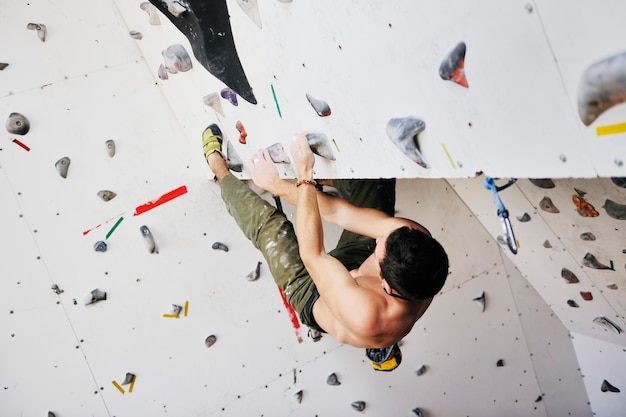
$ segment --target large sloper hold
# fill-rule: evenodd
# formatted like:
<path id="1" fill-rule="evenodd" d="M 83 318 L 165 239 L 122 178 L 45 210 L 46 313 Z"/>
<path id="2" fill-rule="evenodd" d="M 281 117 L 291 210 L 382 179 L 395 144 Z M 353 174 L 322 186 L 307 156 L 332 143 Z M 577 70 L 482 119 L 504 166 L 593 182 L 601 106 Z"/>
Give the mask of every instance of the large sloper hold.
<path id="1" fill-rule="evenodd" d="M 581 120 L 587 127 L 604 112 L 610 108 L 626 101 L 626 51 L 618 54 L 608 57 L 597 62 L 590 66 L 583 75 L 579 86 L 578 95 L 578 109 Z"/>
<path id="2" fill-rule="evenodd" d="M 406 155 L 412 160 L 424 168 L 429 168 L 427 163 L 420 150 L 418 140 L 418 136 L 425 128 L 425 122 L 419 118 L 413 117 L 406 117 L 402 118 L 393 118 L 389 120 L 386 128 L 386 132 L 391 141 Z"/>
<path id="3" fill-rule="evenodd" d="M 336 160 L 331 147 L 330 142 L 327 137 L 324 133 L 319 133 L 313 132 L 307 134 L 306 137 L 309 145 L 312 151 L 316 154 L 322 157 L 332 161 Z"/>
<path id="4" fill-rule="evenodd" d="M 149 0 L 153 5 L 167 17 L 187 38 L 191 45 L 194 56 L 210 73 L 232 89 L 245 100 L 253 104 L 258 104 L 249 84 L 236 50 L 229 19 L 229 15 L 226 0 L 190 0 L 178 1 L 186 10 L 172 13 L 169 6 L 175 2 L 172 0 Z"/>
<path id="5" fill-rule="evenodd" d="M 606 199 L 604 206 L 603 206 L 609 216 L 615 219 L 622 220 L 626 220 L 626 205 L 621 204 L 614 201 L 610 199 Z"/>

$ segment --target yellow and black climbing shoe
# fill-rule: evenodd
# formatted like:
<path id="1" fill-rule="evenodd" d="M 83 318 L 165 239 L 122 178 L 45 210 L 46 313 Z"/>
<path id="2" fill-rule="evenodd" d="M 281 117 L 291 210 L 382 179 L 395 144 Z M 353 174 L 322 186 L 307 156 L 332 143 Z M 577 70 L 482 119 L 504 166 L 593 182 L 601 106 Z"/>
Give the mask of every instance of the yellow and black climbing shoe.
<path id="1" fill-rule="evenodd" d="M 210 124 L 204 131 L 202 135 L 202 141 L 203 151 L 206 159 L 214 152 L 218 152 L 223 156 L 222 150 L 222 146 L 223 138 L 222 133 L 219 127 L 215 124 Z"/>

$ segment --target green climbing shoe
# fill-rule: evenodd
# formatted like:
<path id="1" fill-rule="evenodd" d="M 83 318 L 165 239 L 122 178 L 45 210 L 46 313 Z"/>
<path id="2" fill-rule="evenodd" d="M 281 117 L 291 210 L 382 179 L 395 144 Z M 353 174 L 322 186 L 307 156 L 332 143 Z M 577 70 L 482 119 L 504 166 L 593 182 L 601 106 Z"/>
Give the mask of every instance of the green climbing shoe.
<path id="1" fill-rule="evenodd" d="M 213 152 L 217 152 L 223 156 L 222 150 L 222 146 L 223 138 L 222 133 L 219 127 L 215 124 L 210 124 L 204 131 L 202 135 L 202 144 L 205 158 L 208 158 Z"/>

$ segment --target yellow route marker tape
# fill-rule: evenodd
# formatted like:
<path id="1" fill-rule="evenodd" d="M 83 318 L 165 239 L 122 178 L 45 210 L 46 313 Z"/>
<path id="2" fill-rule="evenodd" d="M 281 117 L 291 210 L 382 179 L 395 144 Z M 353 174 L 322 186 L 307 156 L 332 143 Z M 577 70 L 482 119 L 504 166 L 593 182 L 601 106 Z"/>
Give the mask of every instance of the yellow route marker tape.
<path id="1" fill-rule="evenodd" d="M 184 316 L 187 317 L 188 315 L 189 301 L 187 301 L 185 302 L 184 311 Z"/>
<path id="2" fill-rule="evenodd" d="M 125 394 L 125 390 L 115 381 L 112 381 L 112 383 L 121 393 L 123 395 Z"/>
<path id="3" fill-rule="evenodd" d="M 133 392 L 133 390 L 136 378 L 136 375 L 133 375 L 133 377 L 130 383 L 129 390 L 128 392 L 131 393 Z"/>
<path id="4" fill-rule="evenodd" d="M 626 133 L 626 122 L 622 123 L 621 123 L 609 125 L 599 126 L 596 128 L 596 132 L 597 136 L 611 135 L 613 134 Z"/>
<path id="5" fill-rule="evenodd" d="M 174 318 L 179 319 L 180 317 L 180 315 L 176 314 L 163 314 L 163 317 L 166 318 Z"/>
<path id="6" fill-rule="evenodd" d="M 453 169 L 457 169 L 457 167 L 453 160 L 444 143 L 441 143 L 441 145 L 444 151 L 448 158 L 448 159 L 453 167 Z"/>

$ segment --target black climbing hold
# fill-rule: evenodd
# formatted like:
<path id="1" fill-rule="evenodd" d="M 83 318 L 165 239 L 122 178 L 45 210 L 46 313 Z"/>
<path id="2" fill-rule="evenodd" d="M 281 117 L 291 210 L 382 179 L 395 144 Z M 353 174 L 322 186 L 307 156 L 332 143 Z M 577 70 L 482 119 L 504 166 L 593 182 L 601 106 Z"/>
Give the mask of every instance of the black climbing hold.
<path id="1" fill-rule="evenodd" d="M 569 299 L 568 298 L 567 303 L 570 307 L 577 308 L 580 306 L 574 301 L 575 300 Z"/>
<path id="2" fill-rule="evenodd" d="M 484 290 L 480 296 L 473 299 L 473 301 L 477 302 L 481 307 L 482 312 L 484 312 L 486 307 L 486 295 Z"/>
<path id="3" fill-rule="evenodd" d="M 97 241 L 94 245 L 94 250 L 97 252 L 106 252 L 107 250 L 107 246 L 106 242 L 102 241 Z"/>
<path id="4" fill-rule="evenodd" d="M 363 401 L 356 401 L 351 403 L 351 407 L 357 411 L 364 411 L 366 407 L 366 403 Z"/>
<path id="5" fill-rule="evenodd" d="M 52 291 L 56 294 L 58 295 L 64 292 L 64 290 L 60 289 L 60 288 L 57 284 L 53 284 L 51 287 Z"/>
<path id="6" fill-rule="evenodd" d="M 209 335 L 205 340 L 205 344 L 208 348 L 209 347 L 213 346 L 216 342 L 217 341 L 217 337 L 214 335 Z"/>
<path id="7" fill-rule="evenodd" d="M 626 220 L 626 205 L 618 203 L 610 199 L 606 199 L 604 207 L 608 215 L 612 218 L 620 220 Z"/>
<path id="8" fill-rule="evenodd" d="M 8 67 L 9 65 L 8 63 L 4 63 L 0 62 L 0 71 L 1 71 Z"/>
<path id="9" fill-rule="evenodd" d="M 413 409 L 412 408 L 412 412 L 418 417 L 424 417 L 424 415 L 421 409 L 417 407 Z"/>
<path id="10" fill-rule="evenodd" d="M 594 241 L 596 240 L 596 236 L 593 233 L 589 232 L 585 232 L 580 234 L 580 238 L 585 241 Z"/>
<path id="11" fill-rule="evenodd" d="M 149 0 L 152 4 L 164 14 L 187 38 L 191 45 L 194 56 L 208 71 L 246 100 L 253 104 L 257 103 L 238 56 L 235 45 L 229 19 L 229 14 L 226 0 L 189 0 L 185 2 L 186 11 L 178 16 L 169 11 L 166 2 L 159 0 Z"/>
<path id="12" fill-rule="evenodd" d="M 19 135 L 23 135 L 27 134 L 30 128 L 30 122 L 23 114 L 15 112 L 11 112 L 9 116 L 6 123 L 6 128 L 9 133 Z"/>
<path id="13" fill-rule="evenodd" d="M 611 180 L 613 183 L 619 187 L 624 188 L 626 188 L 626 177 L 612 177 Z"/>
<path id="14" fill-rule="evenodd" d="M 260 275 L 260 269 L 262 262 L 258 261 L 256 267 L 254 270 L 247 274 L 246 279 L 249 281 L 254 281 L 258 279 Z"/>
<path id="15" fill-rule="evenodd" d="M 543 179 L 529 179 L 530 182 L 536 186 L 542 188 L 546 189 L 550 189 L 555 187 L 555 183 L 551 179 L 547 178 Z"/>
<path id="16" fill-rule="evenodd" d="M 212 249 L 217 250 L 221 250 L 223 251 L 228 252 L 229 250 L 228 246 L 220 242 L 214 242 L 212 245 Z"/>
<path id="17" fill-rule="evenodd" d="M 571 284 L 578 283 L 579 279 L 577 277 L 573 272 L 566 268 L 562 268 L 561 272 L 561 276 L 569 283 Z"/>
<path id="18" fill-rule="evenodd" d="M 69 157 L 64 157 L 60 159 L 55 163 L 55 168 L 56 168 L 60 176 L 64 178 L 67 178 L 68 173 L 68 169 L 71 161 Z"/>
<path id="19" fill-rule="evenodd" d="M 326 382 L 328 385 L 335 386 L 341 385 L 340 380 L 339 382 L 337 375 L 334 373 L 330 373 L 332 374 L 328 375 Z"/>
<path id="20" fill-rule="evenodd" d="M 504 361 L 501 359 L 499 359 L 496 364 L 498 368 L 499 367 L 503 367 L 504 365 Z"/>
<path id="21" fill-rule="evenodd" d="M 128 372 L 127 374 L 126 372 L 125 378 L 121 383 L 121 385 L 125 385 L 129 384 L 133 382 L 135 378 L 135 374 Z"/>
<path id="22" fill-rule="evenodd" d="M 302 401 L 303 396 L 303 392 L 304 391 L 300 390 L 296 392 L 295 391 L 294 396 L 295 398 L 298 403 L 301 403 Z"/>
<path id="23" fill-rule="evenodd" d="M 603 270 L 606 269 L 611 269 L 610 267 L 606 265 L 599 262 L 594 255 L 588 252 L 584 257 L 582 261 L 582 265 L 593 269 L 599 269 Z"/>
<path id="24" fill-rule="evenodd" d="M 406 117 L 402 118 L 394 118 L 390 119 L 386 127 L 386 132 L 390 140 L 406 155 L 412 160 L 424 168 L 429 168 L 420 150 L 418 136 L 425 128 L 425 122 L 419 118 L 413 117 Z"/>
<path id="25" fill-rule="evenodd" d="M 422 365 L 416 372 L 416 375 L 419 376 L 423 375 L 426 371 L 427 369 L 426 365 Z"/>
<path id="26" fill-rule="evenodd" d="M 463 42 L 459 42 L 455 47 L 444 59 L 441 63 L 439 69 L 440 77 L 445 80 L 450 80 L 464 87 L 468 88 L 468 83 L 465 75 L 464 66 L 464 62 L 466 51 L 466 44 Z"/>
<path id="27" fill-rule="evenodd" d="M 531 216 L 526 212 L 521 216 L 516 216 L 516 219 L 521 222 L 527 222 L 531 220 Z"/>
<path id="28" fill-rule="evenodd" d="M 107 298 L 107 294 L 106 292 L 99 289 L 95 289 L 91 291 L 91 293 L 86 297 L 85 301 L 85 305 L 89 305 L 94 303 L 98 301 L 106 300 Z"/>
<path id="29" fill-rule="evenodd" d="M 608 392 L 606 391 L 618 393 L 621 392 L 619 388 L 616 387 L 611 384 L 606 380 L 603 380 L 601 387 L 601 391 L 604 392 Z"/>

